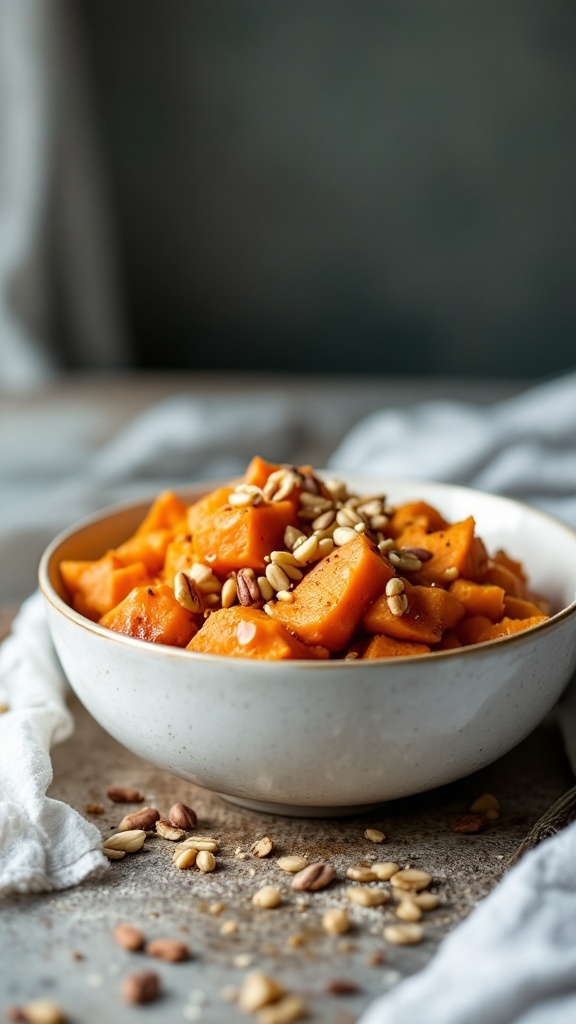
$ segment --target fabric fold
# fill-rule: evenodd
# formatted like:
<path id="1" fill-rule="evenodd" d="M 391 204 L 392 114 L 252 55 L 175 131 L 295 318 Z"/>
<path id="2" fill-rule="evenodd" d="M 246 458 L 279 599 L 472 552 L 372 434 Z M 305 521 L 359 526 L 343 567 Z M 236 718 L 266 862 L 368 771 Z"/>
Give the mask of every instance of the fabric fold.
<path id="1" fill-rule="evenodd" d="M 0 697 L 10 708 L 0 716 L 0 894 L 47 891 L 73 886 L 98 870 L 105 870 L 108 864 L 101 851 L 102 841 L 98 829 L 72 808 L 45 795 L 53 776 L 50 751 L 53 744 L 65 740 L 73 731 L 72 718 L 65 702 L 66 684 L 50 639 L 42 598 L 38 592 L 24 603 L 14 622 L 12 632 L 0 648 Z"/>

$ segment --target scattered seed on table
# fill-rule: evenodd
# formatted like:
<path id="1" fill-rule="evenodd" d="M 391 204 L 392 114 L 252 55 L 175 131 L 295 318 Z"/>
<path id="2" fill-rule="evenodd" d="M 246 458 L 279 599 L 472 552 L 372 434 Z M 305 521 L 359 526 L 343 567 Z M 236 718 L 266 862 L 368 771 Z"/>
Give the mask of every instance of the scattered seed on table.
<path id="1" fill-rule="evenodd" d="M 397 924 L 389 925 L 383 929 L 384 938 L 393 945 L 411 945 L 420 943 L 424 937 L 424 933 L 423 929 L 419 924 L 413 923 L 408 923 L 404 924 Z"/>
<path id="2" fill-rule="evenodd" d="M 252 903 L 259 908 L 270 909 L 277 907 L 282 902 L 282 895 L 278 888 L 269 885 L 263 887 L 255 892 L 252 898 Z"/>
<path id="3" fill-rule="evenodd" d="M 365 838 L 369 840 L 374 843 L 380 843 L 384 841 L 386 837 L 384 832 L 380 830 L 371 828 L 367 828 L 364 833 Z"/>

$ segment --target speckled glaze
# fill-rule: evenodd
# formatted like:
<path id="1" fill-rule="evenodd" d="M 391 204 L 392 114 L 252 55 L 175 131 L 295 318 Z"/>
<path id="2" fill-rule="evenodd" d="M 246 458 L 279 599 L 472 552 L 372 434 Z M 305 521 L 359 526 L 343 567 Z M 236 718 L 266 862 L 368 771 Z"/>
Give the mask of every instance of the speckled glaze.
<path id="1" fill-rule="evenodd" d="M 101 628 L 66 605 L 57 567 L 63 558 L 94 558 L 126 538 L 142 518 L 149 501 L 105 511 L 58 536 L 42 556 L 39 575 L 54 643 L 70 684 L 95 719 L 122 744 L 155 765 L 249 807 L 297 815 L 343 814 L 439 786 L 476 771 L 506 753 L 532 730 L 556 702 L 576 665 L 576 532 L 543 513 L 513 501 L 449 485 L 378 480 L 346 476 L 351 488 L 361 493 L 384 492 L 393 504 L 422 497 L 453 521 L 472 514 L 490 551 L 502 547 L 526 564 L 532 589 L 546 595 L 558 611 L 547 622 L 523 633 L 470 648 L 421 656 L 378 661 L 296 662 L 271 663 L 203 655 L 131 639 Z M 213 482 L 182 495 L 188 501 L 206 491 Z"/>

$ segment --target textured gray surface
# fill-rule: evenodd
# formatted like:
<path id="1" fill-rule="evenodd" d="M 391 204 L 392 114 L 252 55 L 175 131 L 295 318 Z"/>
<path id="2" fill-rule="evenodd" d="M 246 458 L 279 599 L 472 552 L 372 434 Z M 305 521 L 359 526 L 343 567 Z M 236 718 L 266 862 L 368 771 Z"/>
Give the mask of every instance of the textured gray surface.
<path id="1" fill-rule="evenodd" d="M 106 799 L 106 788 L 113 783 L 140 787 L 148 803 L 165 813 L 176 799 L 191 804 L 198 813 L 200 831 L 219 839 L 218 868 L 213 874 L 175 870 L 171 862 L 172 844 L 156 837 L 148 839 L 142 851 L 112 864 L 104 875 L 63 893 L 11 897 L 1 905 L 0 961 L 3 965 L 0 1008 L 43 996 L 61 1004 L 74 1024 L 96 1024 L 104 1020 L 171 1022 L 186 1020 L 229 1023 L 247 1018 L 221 996 L 224 985 L 238 985 L 248 969 L 262 968 L 307 999 L 310 1020 L 332 1024 L 350 1024 L 373 997 L 427 963 L 444 935 L 464 918 L 500 878 L 506 861 L 533 822 L 572 782 L 554 723 L 549 720 L 513 752 L 486 770 L 448 787 L 385 806 L 379 811 L 355 819 L 305 820 L 259 815 L 228 804 L 218 797 L 152 767 L 117 745 L 75 701 L 76 734 L 54 751 L 54 781 L 50 795 L 67 801 L 84 814 L 87 803 L 102 803 L 106 812 L 92 818 L 108 837 L 127 809 Z M 402 948 L 389 945 L 383 938 L 383 927 L 394 920 L 393 903 L 375 908 L 352 908 L 353 930 L 341 939 L 323 934 L 320 917 L 327 907 L 347 905 L 345 868 L 357 862 L 375 860 L 393 860 L 429 870 L 442 904 L 424 918 L 426 938 L 421 945 Z M 170 965 L 119 949 L 111 939 L 112 928 L 122 920 L 141 926 L 148 938 L 168 936 L 187 940 L 193 956 L 188 963 Z M 332 861 L 338 870 L 335 882 L 323 892 L 298 895 L 289 888 L 290 877 L 276 867 L 275 858 L 290 853 Z M 160 1001 L 144 1009 L 125 1006 L 118 993 L 122 975 L 145 967 L 158 968 L 165 991 Z M 487 790 L 501 799 L 501 819 L 486 831 L 472 836 L 454 834 L 449 823 L 466 811 L 471 800 Z M 252 893 L 263 884 L 277 884 L 283 889 L 283 904 L 274 910 L 257 910 L 251 904 Z M 358 993 L 341 997 L 326 994 L 326 986 L 332 979 L 354 979 Z M 275 845 L 270 858 L 260 861 L 249 852 L 252 842 L 267 833 Z M 367 826 L 384 829 L 387 841 L 378 846 L 363 838 Z M 219 930 L 226 919 L 238 922 L 237 933 L 224 937 Z M 292 947 L 290 936 L 301 934 L 304 944 Z M 219 915 L 210 911 L 215 901 L 226 905 Z M 234 855 L 238 848 L 248 855 L 243 860 Z M 370 963 L 376 953 L 383 962 Z"/>

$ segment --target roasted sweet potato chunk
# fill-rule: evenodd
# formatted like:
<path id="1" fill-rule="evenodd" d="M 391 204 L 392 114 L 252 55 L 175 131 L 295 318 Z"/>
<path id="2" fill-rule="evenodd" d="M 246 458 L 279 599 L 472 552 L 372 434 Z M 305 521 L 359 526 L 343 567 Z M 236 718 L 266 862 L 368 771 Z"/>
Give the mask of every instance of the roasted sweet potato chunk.
<path id="1" fill-rule="evenodd" d="M 387 597 L 383 593 L 369 608 L 362 621 L 362 627 L 367 633 L 382 634 L 402 640 L 413 641 L 417 643 L 434 644 L 439 642 L 445 630 L 452 629 L 465 613 L 465 609 L 456 596 L 441 588 L 418 585 L 414 586 L 404 579 L 404 592 L 408 601 L 408 606 L 402 615 L 394 615 L 390 609 Z"/>
<path id="2" fill-rule="evenodd" d="M 493 584 L 480 583 L 460 578 L 449 585 L 449 592 L 461 602 L 467 614 L 472 615 L 484 615 L 493 622 L 498 621 L 504 613 L 504 600 L 505 594 L 502 588 Z"/>
<path id="3" fill-rule="evenodd" d="M 370 604 L 383 592 L 387 582 L 393 575 L 393 568 L 369 539 L 360 534 L 317 563 L 294 589 L 292 603 L 278 602 L 271 609 L 272 616 L 280 621 L 306 643 L 323 645 L 331 651 L 339 651 L 345 648 Z"/>
<path id="4" fill-rule="evenodd" d="M 426 532 L 418 526 L 408 526 L 396 540 L 399 547 L 419 547 L 431 552 L 431 557 L 423 562 L 421 570 L 413 574 L 414 582 L 425 583 L 446 586 L 453 578 L 452 573 L 474 581 L 482 579 L 487 563 L 486 551 L 482 542 L 475 534 L 475 522 L 472 516 L 438 531 Z"/>
<path id="5" fill-rule="evenodd" d="M 294 636 L 279 622 L 274 620 L 261 610 L 248 607 L 237 606 L 227 609 L 222 609 L 211 614 L 202 627 L 188 645 L 188 649 L 198 652 L 247 658 L 274 660 L 327 658 L 329 654 L 325 648 L 307 646 Z"/>
<path id="6" fill-rule="evenodd" d="M 234 507 L 226 505 L 212 513 L 193 532 L 193 541 L 196 557 L 200 560 L 207 562 L 215 573 L 225 574 L 242 567 L 248 567 L 261 573 L 265 568 L 265 558 L 271 551 L 282 547 L 285 529 L 295 518 L 294 505 L 287 500 L 248 507 Z"/>
<path id="7" fill-rule="evenodd" d="M 198 617 L 186 610 L 177 601 L 171 588 L 164 584 L 135 587 L 120 604 L 100 619 L 100 624 L 117 632 L 140 639 L 165 645 L 184 647 L 188 644 L 198 629 Z"/>
<path id="8" fill-rule="evenodd" d="M 422 643 L 396 639 L 396 638 L 384 635 L 376 635 L 369 642 L 360 655 L 361 660 L 412 656 L 430 653 L 431 649 L 427 644 Z"/>
<path id="9" fill-rule="evenodd" d="M 121 601 L 137 585 L 152 580 L 147 567 L 140 561 L 126 567 L 114 552 L 109 552 L 100 559 L 93 561 L 63 561 L 60 565 L 60 570 L 63 581 L 71 597 L 74 609 L 91 620 L 97 620 Z"/>

